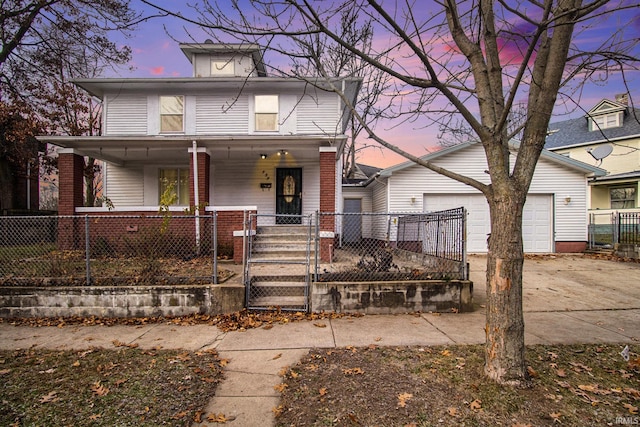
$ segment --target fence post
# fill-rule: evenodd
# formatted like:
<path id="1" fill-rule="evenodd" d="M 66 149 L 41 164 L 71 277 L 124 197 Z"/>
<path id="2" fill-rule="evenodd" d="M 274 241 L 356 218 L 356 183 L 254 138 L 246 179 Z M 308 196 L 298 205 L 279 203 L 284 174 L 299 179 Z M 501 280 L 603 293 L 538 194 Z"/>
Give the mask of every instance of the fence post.
<path id="1" fill-rule="evenodd" d="M 85 215 L 85 247 L 86 269 L 86 284 L 87 286 L 91 284 L 90 261 L 90 249 L 89 222 L 88 215 Z"/>
<path id="2" fill-rule="evenodd" d="M 315 247 L 315 268 L 314 281 L 317 280 L 319 272 L 319 251 L 320 229 L 320 219 L 319 212 L 317 209 L 315 212 L 315 243 L 314 241 Z"/>
<path id="3" fill-rule="evenodd" d="M 213 280 L 214 284 L 218 285 L 218 263 L 217 258 L 218 254 L 217 239 L 217 211 L 214 211 L 212 215 L 213 215 L 213 221 L 212 225 L 213 231 L 212 230 L 213 260 Z"/>

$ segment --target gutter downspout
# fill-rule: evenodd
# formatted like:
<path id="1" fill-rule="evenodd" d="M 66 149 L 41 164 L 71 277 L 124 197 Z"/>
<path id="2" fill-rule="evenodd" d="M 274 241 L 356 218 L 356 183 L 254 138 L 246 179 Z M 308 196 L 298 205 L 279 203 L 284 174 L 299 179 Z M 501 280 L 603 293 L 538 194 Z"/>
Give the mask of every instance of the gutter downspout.
<path id="1" fill-rule="evenodd" d="M 196 249 L 197 255 L 200 255 L 200 232 L 199 209 L 199 200 L 198 177 L 197 148 L 197 144 L 196 140 L 192 140 L 193 152 L 193 175 L 194 193 L 195 215 L 195 229 Z"/>

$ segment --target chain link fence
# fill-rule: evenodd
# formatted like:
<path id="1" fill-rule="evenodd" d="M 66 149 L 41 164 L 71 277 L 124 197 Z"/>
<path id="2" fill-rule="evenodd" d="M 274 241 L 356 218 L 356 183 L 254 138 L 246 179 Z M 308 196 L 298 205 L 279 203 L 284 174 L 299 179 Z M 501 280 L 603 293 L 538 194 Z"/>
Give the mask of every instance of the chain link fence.
<path id="1" fill-rule="evenodd" d="M 321 224 L 324 217 L 332 217 L 339 232 L 330 248 L 329 262 L 316 262 L 316 281 L 327 282 L 345 281 L 354 282 L 454 279 L 466 280 L 468 276 L 466 265 L 466 211 L 462 208 L 447 211 L 427 213 L 321 213 L 319 220 Z"/>
<path id="2" fill-rule="evenodd" d="M 188 216 L 160 215 L 156 216 L 122 216 L 112 215 L 98 216 L 0 217 L 0 285 L 86 285 L 153 284 L 218 283 L 216 231 L 216 213 L 210 215 Z"/>

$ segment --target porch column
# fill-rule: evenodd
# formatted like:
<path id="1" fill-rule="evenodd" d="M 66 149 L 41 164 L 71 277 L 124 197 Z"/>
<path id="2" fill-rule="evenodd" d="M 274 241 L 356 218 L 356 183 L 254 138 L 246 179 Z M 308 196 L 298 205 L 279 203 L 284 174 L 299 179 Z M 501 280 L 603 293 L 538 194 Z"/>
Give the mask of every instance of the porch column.
<path id="1" fill-rule="evenodd" d="M 58 214 L 62 216 L 68 216 L 75 215 L 75 207 L 83 207 L 83 180 L 84 158 L 76 153 L 74 149 L 58 149 L 59 188 L 58 205 Z M 80 228 L 78 221 L 72 218 L 60 218 L 58 224 L 58 248 L 61 250 L 72 250 L 80 248 L 80 242 L 84 241 L 83 235 L 84 230 Z"/>
<path id="2" fill-rule="evenodd" d="M 319 147 L 320 167 L 320 212 L 334 213 L 336 210 L 336 163 L 337 147 Z M 335 226 L 335 216 L 331 215 L 320 215 L 320 256 L 322 261 L 330 261 L 332 251 L 330 247 L 334 246 Z"/>
<path id="3" fill-rule="evenodd" d="M 209 205 L 210 177 L 210 155 L 205 147 L 198 147 L 197 152 L 198 188 L 199 203 L 201 206 L 205 205 Z M 191 154 L 190 159 L 190 197 L 189 202 L 191 206 L 195 207 L 195 195 L 193 178 L 194 170 L 193 157 Z M 193 154 L 193 149 L 189 148 L 189 153 Z"/>
<path id="4" fill-rule="evenodd" d="M 83 179 L 84 161 L 83 157 L 77 154 L 74 149 L 64 149 L 58 149 L 59 188 L 58 209 L 58 215 L 75 215 L 75 208 L 83 206 L 84 199 L 83 194 Z"/>

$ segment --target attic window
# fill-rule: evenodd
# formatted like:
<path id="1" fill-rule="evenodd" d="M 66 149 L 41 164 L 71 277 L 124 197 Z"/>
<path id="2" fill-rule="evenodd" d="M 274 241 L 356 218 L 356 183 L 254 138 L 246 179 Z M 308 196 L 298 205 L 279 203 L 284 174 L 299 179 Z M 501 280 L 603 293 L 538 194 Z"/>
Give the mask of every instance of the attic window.
<path id="1" fill-rule="evenodd" d="M 596 116 L 591 118 L 591 131 L 598 131 L 604 129 L 617 127 L 621 126 L 620 120 L 621 114 L 617 113 L 605 114 Z"/>
<path id="2" fill-rule="evenodd" d="M 211 76 L 231 76 L 235 75 L 235 69 L 233 60 L 221 60 L 217 59 L 211 61 Z"/>

